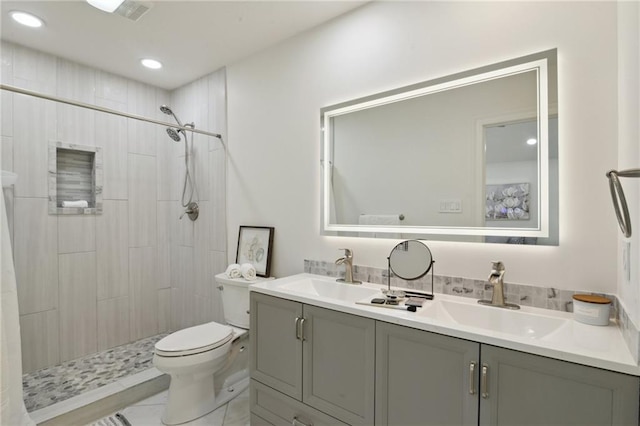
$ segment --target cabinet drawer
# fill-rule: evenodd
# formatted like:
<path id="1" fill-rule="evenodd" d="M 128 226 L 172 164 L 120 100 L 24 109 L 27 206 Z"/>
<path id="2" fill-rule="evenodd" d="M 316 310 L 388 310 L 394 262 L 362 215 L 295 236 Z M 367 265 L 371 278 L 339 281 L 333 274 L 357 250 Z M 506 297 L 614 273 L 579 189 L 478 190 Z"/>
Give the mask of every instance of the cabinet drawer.
<path id="1" fill-rule="evenodd" d="M 255 414 L 256 413 L 251 412 L 250 415 L 250 425 L 253 426 L 273 426 L 273 425 Z"/>
<path id="2" fill-rule="evenodd" d="M 252 379 L 250 387 L 250 403 L 252 415 L 258 417 L 257 424 L 261 424 L 260 420 L 264 420 L 276 426 L 291 426 L 296 418 L 299 426 L 306 425 L 347 425 L 338 420 L 287 396 Z"/>

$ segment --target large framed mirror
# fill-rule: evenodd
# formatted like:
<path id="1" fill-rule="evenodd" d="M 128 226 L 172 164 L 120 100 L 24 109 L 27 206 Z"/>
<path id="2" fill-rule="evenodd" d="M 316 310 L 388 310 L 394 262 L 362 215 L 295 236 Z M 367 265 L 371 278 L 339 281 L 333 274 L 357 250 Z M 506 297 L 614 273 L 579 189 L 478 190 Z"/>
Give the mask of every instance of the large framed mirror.
<path id="1" fill-rule="evenodd" d="M 558 245 L 557 53 L 554 49 L 323 108 L 321 112 L 323 182 L 322 195 L 321 234 L 330 235 L 408 239 L 412 238 L 499 243 Z"/>

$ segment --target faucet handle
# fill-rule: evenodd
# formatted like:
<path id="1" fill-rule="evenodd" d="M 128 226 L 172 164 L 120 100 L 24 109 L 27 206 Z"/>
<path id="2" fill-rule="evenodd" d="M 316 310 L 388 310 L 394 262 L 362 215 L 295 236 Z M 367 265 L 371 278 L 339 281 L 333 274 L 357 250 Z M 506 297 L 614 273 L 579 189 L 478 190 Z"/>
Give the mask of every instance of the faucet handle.
<path id="1" fill-rule="evenodd" d="M 499 271 L 497 272 L 504 271 L 505 269 L 505 267 L 502 261 L 492 261 L 492 270 Z"/>
<path id="2" fill-rule="evenodd" d="M 345 257 L 350 258 L 354 257 L 353 256 L 353 251 L 351 249 L 345 248 L 339 248 L 339 250 L 344 250 L 345 254 Z"/>

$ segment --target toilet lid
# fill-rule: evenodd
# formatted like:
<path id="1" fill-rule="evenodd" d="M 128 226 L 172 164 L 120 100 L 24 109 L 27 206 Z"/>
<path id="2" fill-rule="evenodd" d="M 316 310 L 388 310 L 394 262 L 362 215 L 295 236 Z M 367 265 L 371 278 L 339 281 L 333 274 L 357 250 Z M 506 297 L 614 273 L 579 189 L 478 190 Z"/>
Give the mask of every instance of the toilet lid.
<path id="1" fill-rule="evenodd" d="M 155 345 L 156 352 L 164 354 L 170 353 L 175 356 L 181 353 L 203 352 L 207 350 L 211 350 L 223 345 L 232 339 L 234 330 L 230 327 L 212 322 L 177 331 L 169 335 L 158 341 Z"/>

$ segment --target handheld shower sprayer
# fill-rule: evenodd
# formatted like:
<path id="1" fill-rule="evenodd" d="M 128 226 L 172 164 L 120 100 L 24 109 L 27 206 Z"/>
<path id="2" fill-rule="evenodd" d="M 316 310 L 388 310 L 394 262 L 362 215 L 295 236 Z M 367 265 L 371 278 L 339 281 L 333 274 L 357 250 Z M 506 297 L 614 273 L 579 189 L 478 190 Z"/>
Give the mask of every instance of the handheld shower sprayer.
<path id="1" fill-rule="evenodd" d="M 161 105 L 160 107 L 160 111 L 167 115 L 169 115 L 173 116 L 176 121 L 179 125 L 179 126 L 184 127 L 182 123 L 169 106 L 165 105 Z"/>
<path id="2" fill-rule="evenodd" d="M 182 206 L 186 208 L 180 219 L 186 214 L 192 221 L 196 220 L 199 214 L 199 207 L 197 203 L 198 196 L 195 182 L 192 177 L 190 159 L 189 139 L 184 128 L 194 129 L 196 124 L 192 123 L 183 124 L 168 105 L 161 105 L 159 110 L 163 113 L 172 116 L 181 128 L 167 127 L 166 131 L 170 138 L 177 142 L 181 142 L 183 135 L 185 142 L 185 174 L 181 200 Z M 193 132 L 191 135 L 191 145 L 193 145 Z M 193 200 L 195 195 L 196 201 Z M 188 199 L 186 196 L 188 191 Z M 189 191 L 186 190 L 189 186 Z"/>
<path id="3" fill-rule="evenodd" d="M 173 128 L 169 127 L 165 129 L 167 133 L 171 139 L 177 142 L 181 142 L 180 131 L 182 130 L 177 130 Z"/>
<path id="4" fill-rule="evenodd" d="M 165 114 L 173 116 L 176 121 L 180 127 L 186 127 L 195 128 L 194 123 L 189 123 L 183 124 L 169 106 L 165 105 L 161 105 L 159 110 Z M 171 139 L 177 142 L 181 142 L 181 138 L 180 133 L 184 135 L 186 140 L 186 132 L 182 129 L 176 129 L 169 127 L 165 129 L 167 133 Z"/>

